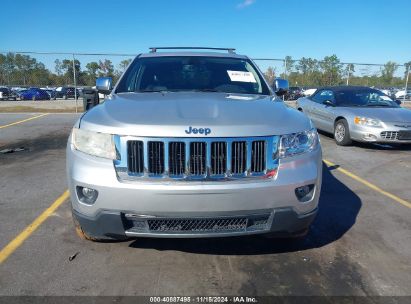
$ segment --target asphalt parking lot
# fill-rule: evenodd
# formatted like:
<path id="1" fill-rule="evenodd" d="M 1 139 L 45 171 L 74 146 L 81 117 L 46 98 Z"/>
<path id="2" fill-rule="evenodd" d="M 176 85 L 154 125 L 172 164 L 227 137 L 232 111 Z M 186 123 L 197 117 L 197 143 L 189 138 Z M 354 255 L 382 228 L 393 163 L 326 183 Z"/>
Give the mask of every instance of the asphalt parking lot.
<path id="1" fill-rule="evenodd" d="M 411 295 L 411 148 L 374 145 L 336 146 L 331 137 L 321 134 L 321 140 L 325 162 L 319 213 L 308 236 L 302 240 L 272 240 L 256 237 L 221 239 L 141 239 L 110 243 L 95 243 L 79 239 L 72 224 L 70 206 L 64 195 L 67 188 L 65 174 L 65 148 L 68 135 L 79 114 L 18 114 L 0 113 L 0 150 L 22 148 L 22 152 L 0 153 L 0 295 L 239 295 L 379 295 L 392 296 Z M 24 230 L 58 199 L 62 202 L 39 222 Z"/>

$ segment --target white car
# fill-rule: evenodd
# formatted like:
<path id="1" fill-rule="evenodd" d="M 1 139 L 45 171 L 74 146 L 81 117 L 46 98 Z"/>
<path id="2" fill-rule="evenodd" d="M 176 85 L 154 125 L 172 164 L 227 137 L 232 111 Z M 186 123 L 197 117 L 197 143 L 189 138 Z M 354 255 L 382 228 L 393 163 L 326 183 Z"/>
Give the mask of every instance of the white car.
<path id="1" fill-rule="evenodd" d="M 308 89 L 303 91 L 303 95 L 307 97 L 312 95 L 317 89 L 315 88 L 311 88 L 313 89 Z"/>
<path id="2" fill-rule="evenodd" d="M 405 94 L 406 91 L 405 90 L 401 90 L 396 93 L 395 92 L 395 97 L 398 98 L 405 98 L 403 97 L 410 98 L 411 96 L 411 89 L 407 89 L 407 93 Z"/>

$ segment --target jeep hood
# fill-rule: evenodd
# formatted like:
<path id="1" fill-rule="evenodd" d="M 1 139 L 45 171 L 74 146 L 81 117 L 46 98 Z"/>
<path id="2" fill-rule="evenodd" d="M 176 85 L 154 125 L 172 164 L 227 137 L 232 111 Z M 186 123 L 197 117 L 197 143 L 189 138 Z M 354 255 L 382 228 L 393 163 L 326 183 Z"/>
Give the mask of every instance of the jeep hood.
<path id="1" fill-rule="evenodd" d="M 187 92 L 172 92 L 156 93 L 122 93 L 111 96 L 103 103 L 93 108 L 82 117 L 80 123 L 80 128 L 98 132 L 122 135 L 153 137 L 204 137 L 204 134 L 188 134 L 184 131 L 193 128 L 209 128 L 212 132 L 206 137 L 228 137 L 263 136 L 287 134 L 305 130 L 312 128 L 311 122 L 305 115 L 291 108 L 287 107 L 284 103 L 269 96 L 219 93 Z"/>

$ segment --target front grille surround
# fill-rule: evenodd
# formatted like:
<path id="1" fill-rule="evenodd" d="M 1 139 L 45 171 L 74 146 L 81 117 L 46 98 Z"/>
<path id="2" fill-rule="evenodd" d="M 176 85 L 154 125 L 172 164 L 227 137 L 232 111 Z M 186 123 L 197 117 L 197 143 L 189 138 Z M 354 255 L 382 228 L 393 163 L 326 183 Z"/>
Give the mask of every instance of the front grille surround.
<path id="1" fill-rule="evenodd" d="M 265 177 L 274 178 L 276 174 L 267 174 L 277 170 L 279 163 L 278 154 L 279 136 L 220 138 L 164 138 L 121 136 L 115 135 L 114 140 L 119 159 L 114 161 L 118 179 L 126 181 L 149 181 L 170 179 L 174 181 L 183 180 L 234 180 L 246 178 L 260 179 Z M 133 147 L 133 142 L 138 142 L 139 151 L 144 152 L 143 161 L 145 169 L 141 170 L 141 165 L 132 163 L 140 169 L 134 172 L 130 164 L 131 160 L 128 152 L 129 146 Z M 153 143 L 157 150 L 155 161 L 161 159 L 161 165 L 157 162 L 153 173 L 153 156 L 151 152 Z"/>

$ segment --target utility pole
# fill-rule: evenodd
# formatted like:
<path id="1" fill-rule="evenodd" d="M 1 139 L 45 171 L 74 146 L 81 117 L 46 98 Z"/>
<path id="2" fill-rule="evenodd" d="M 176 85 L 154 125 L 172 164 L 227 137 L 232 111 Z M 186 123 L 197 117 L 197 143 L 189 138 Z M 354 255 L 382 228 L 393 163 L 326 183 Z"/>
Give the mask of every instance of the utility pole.
<path id="1" fill-rule="evenodd" d="M 285 58 L 284 61 L 284 78 L 287 79 L 287 62 Z M 283 94 L 282 98 L 284 102 L 285 100 L 285 96 Z"/>
<path id="2" fill-rule="evenodd" d="M 77 86 L 76 79 L 75 62 L 75 58 L 74 54 L 72 54 L 73 56 L 73 71 L 74 83 L 75 93 L 74 91 L 75 99 L 75 104 L 76 108 L 75 112 L 77 113 L 78 112 L 77 107 L 78 109 L 77 93 Z"/>
<path id="3" fill-rule="evenodd" d="M 408 66 L 406 78 L 405 90 L 403 99 L 405 102 L 405 98 L 407 94 L 408 84 L 410 71 L 410 67 Z"/>
<path id="4" fill-rule="evenodd" d="M 349 85 L 349 81 L 351 69 L 351 64 L 348 64 L 348 74 L 346 83 L 347 87 Z"/>

